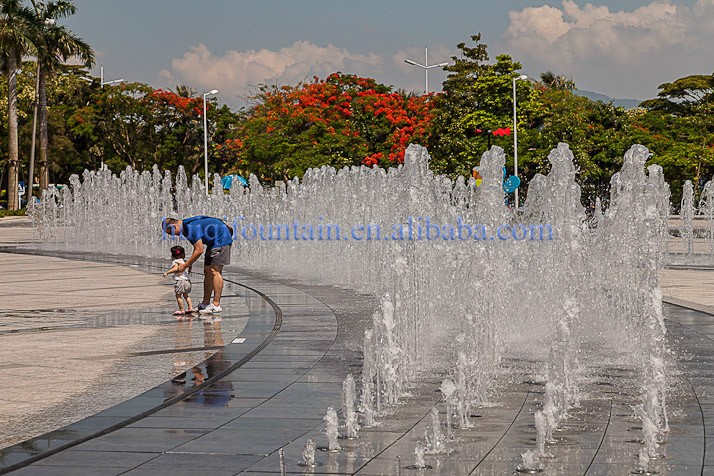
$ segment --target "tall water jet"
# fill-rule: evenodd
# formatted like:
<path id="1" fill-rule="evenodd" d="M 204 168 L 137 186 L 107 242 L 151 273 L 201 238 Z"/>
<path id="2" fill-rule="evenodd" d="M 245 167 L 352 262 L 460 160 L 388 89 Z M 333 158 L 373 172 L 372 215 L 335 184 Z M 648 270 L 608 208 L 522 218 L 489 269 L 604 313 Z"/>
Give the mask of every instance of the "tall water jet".
<path id="1" fill-rule="evenodd" d="M 375 416 L 374 399 L 374 380 L 376 377 L 376 370 L 375 363 L 376 359 L 373 338 L 373 330 L 369 327 L 365 332 L 363 343 L 363 358 L 362 381 L 362 390 L 360 404 L 361 411 L 363 412 L 363 422 L 366 427 L 375 425 L 374 414 Z"/>
<path id="2" fill-rule="evenodd" d="M 536 450 L 539 457 L 552 457 L 553 455 L 545 451 L 546 438 L 546 434 L 548 430 L 548 419 L 543 411 L 536 411 L 534 415 L 536 431 Z"/>
<path id="3" fill-rule="evenodd" d="M 696 212 L 694 205 L 694 193 L 692 181 L 688 180 L 684 182 L 680 211 L 680 217 L 682 222 L 680 226 L 680 235 L 685 246 L 687 260 L 691 258 L 693 251 L 694 236 L 693 229 L 693 219 Z"/>
<path id="4" fill-rule="evenodd" d="M 350 373 L 343 383 L 342 406 L 345 417 L 346 438 L 356 438 L 359 427 L 355 410 L 356 387 L 354 378 Z"/>
<path id="5" fill-rule="evenodd" d="M 625 155 L 623 168 L 620 174 L 613 177 L 612 204 L 608 218 L 608 225 L 611 229 L 609 248 L 618 255 L 623 264 L 618 272 L 623 275 L 618 281 L 620 288 L 617 292 L 622 293 L 627 300 L 625 310 L 630 316 L 629 326 L 620 329 L 624 335 L 630 335 L 633 342 L 633 356 L 641 371 L 641 397 L 640 416 L 643 420 L 643 432 L 651 431 L 653 424 L 658 432 L 665 431 L 668 426 L 666 414 L 666 362 L 668 355 L 665 338 L 666 330 L 662 308 L 662 292 L 659 286 L 659 271 L 663 263 L 662 243 L 667 235 L 662 198 L 668 192 L 658 168 L 648 169 L 650 176 L 645 175 L 644 164 L 651 155 L 644 146 L 634 145 Z M 683 200 L 683 215 L 690 214 L 685 209 L 691 209 L 688 200 Z M 644 434 L 645 440 L 652 439 L 650 434 Z"/>
<path id="6" fill-rule="evenodd" d="M 441 431 L 441 424 L 439 416 L 439 410 L 434 406 L 431 411 L 431 423 L 430 432 L 427 428 L 426 442 L 427 440 L 426 451 L 431 454 L 441 454 L 447 452 L 444 437 Z"/>
<path id="7" fill-rule="evenodd" d="M 643 456 L 646 455 L 646 460 L 648 463 L 650 459 L 656 458 L 660 458 L 658 438 L 658 433 L 659 431 L 656 424 L 652 421 L 643 405 L 640 405 L 635 408 L 635 412 L 642 422 L 644 439 L 643 440 L 644 445 L 642 449 L 645 454 L 639 453 Z"/>
<path id="8" fill-rule="evenodd" d="M 401 361 L 402 349 L 397 345 L 394 333 L 396 327 L 394 303 L 388 294 L 382 298 L 381 313 L 375 313 L 375 319 L 373 323 L 375 331 L 375 337 L 379 345 L 379 351 L 377 358 L 378 381 L 381 385 L 378 389 L 378 401 L 381 394 L 387 404 L 396 404 L 402 389 Z"/>
<path id="9" fill-rule="evenodd" d="M 710 180 L 707 181 L 702 189 L 698 210 L 699 214 L 703 216 L 706 220 L 707 228 L 707 239 L 709 246 L 709 252 L 710 256 L 714 256 L 714 181 Z"/>
<path id="10" fill-rule="evenodd" d="M 546 382 L 545 387 L 543 413 L 545 418 L 544 443 L 556 443 L 553 434 L 559 423 L 561 418 L 561 409 L 558 401 L 558 390 L 554 384 L 550 382 Z"/>
<path id="11" fill-rule="evenodd" d="M 457 388 L 453 381 L 449 379 L 444 379 L 440 386 L 440 390 L 443 396 L 446 409 L 446 416 L 447 436 L 450 440 L 452 437 L 451 410 L 455 404 L 455 396 Z"/>
<path id="12" fill-rule="evenodd" d="M 580 318 L 580 306 L 578 300 L 581 291 L 578 278 L 584 271 L 582 267 L 584 247 L 583 229 L 586 218 L 580 199 L 581 191 L 575 180 L 574 157 L 567 144 L 559 143 L 556 149 L 552 150 L 548 157 L 552 168 L 546 179 L 546 184 L 555 192 L 545 200 L 542 210 L 542 218 L 549 223 L 565 247 L 563 259 L 552 264 L 550 281 L 562 290 L 563 296 L 561 307 L 555 309 L 555 339 L 552 339 L 550 357 L 548 363 L 548 380 L 564 395 L 561 399 L 560 418 L 565 417 L 569 408 L 578 404 L 577 362 L 576 358 L 577 346 L 572 334 L 572 328 L 577 325 Z"/>
<path id="13" fill-rule="evenodd" d="M 655 246 L 654 252 L 659 256 L 659 261 L 658 265 L 661 269 L 668 258 L 669 220 L 671 206 L 670 201 L 671 194 L 669 185 L 665 181 L 662 167 L 656 164 L 653 164 L 647 167 L 647 175 L 645 191 L 647 204 L 651 202 L 655 204 L 655 210 L 652 210 L 653 215 L 651 218 L 653 221 L 651 230 L 656 237 L 653 246 Z M 714 200 L 711 205 L 714 206 Z"/>

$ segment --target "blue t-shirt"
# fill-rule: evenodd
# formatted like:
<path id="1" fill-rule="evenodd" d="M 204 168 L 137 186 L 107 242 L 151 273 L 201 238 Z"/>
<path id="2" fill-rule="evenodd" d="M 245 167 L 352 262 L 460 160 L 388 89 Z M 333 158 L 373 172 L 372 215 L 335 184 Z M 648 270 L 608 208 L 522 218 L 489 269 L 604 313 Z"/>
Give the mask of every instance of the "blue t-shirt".
<path id="1" fill-rule="evenodd" d="M 195 244 L 198 240 L 202 240 L 202 242 L 207 249 L 218 248 L 224 246 L 231 245 L 233 241 L 230 231 L 224 222 L 216 218 L 205 216 L 197 216 L 182 220 L 182 233 L 191 244 Z"/>

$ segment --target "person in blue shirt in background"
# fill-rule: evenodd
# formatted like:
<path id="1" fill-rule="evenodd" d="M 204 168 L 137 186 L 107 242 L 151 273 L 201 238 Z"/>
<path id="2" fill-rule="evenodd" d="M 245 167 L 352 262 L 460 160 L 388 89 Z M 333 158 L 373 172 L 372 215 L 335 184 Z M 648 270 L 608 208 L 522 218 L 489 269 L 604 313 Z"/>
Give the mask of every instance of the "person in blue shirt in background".
<path id="1" fill-rule="evenodd" d="M 205 250 L 204 275 L 204 293 L 202 302 L 198 306 L 200 317 L 222 312 L 220 302 L 224 283 L 222 275 L 223 266 L 230 264 L 230 254 L 233 241 L 231 228 L 221 220 L 213 217 L 203 216 L 196 216 L 181 220 L 172 218 L 163 218 L 162 223 L 162 229 L 171 236 L 183 236 L 194 246 L 193 252 L 186 262 L 179 266 L 178 272 L 183 272 L 183 269 L 188 268 L 199 259 Z"/>

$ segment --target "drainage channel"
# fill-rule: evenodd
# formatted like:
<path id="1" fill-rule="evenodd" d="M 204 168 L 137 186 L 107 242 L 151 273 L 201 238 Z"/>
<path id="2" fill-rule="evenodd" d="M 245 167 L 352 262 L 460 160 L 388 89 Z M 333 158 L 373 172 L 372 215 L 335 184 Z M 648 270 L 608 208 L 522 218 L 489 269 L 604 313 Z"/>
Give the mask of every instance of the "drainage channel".
<path id="1" fill-rule="evenodd" d="M 604 441 L 611 423 L 612 417 L 612 411 L 613 401 L 611 398 L 609 401 L 608 415 L 608 419 L 605 427 L 602 432 L 602 437 L 601 437 L 597 448 L 590 462 L 585 470 L 584 474 L 587 475 L 596 460 L 599 453 L 603 446 Z"/>
<path id="2" fill-rule="evenodd" d="M 104 429 L 26 459 L 22 461 L 0 469 L 0 475 L 6 474 L 37 462 L 48 457 L 118 430 L 137 422 L 158 412 L 201 391 L 230 374 L 244 365 L 269 345 L 276 337 L 282 326 L 283 316 L 281 308 L 265 294 L 253 288 L 232 280 L 224 278 L 226 282 L 236 285 L 256 294 L 271 306 L 275 314 L 275 319 L 273 327 L 267 336 L 250 352 L 234 364 L 196 386 L 158 405 L 139 414 Z M 119 260 L 107 259 L 103 261 L 126 265 L 126 263 Z M 147 263 L 142 264 L 147 268 L 159 268 L 159 266 Z M 31 254 L 42 254 L 40 253 L 27 253 Z"/>
<path id="3" fill-rule="evenodd" d="M 496 448 L 506 436 L 513 427 L 524 409 L 528 401 L 529 396 L 530 396 L 532 392 L 529 388 L 525 393 L 523 401 L 518 411 L 509 425 L 504 431 L 500 438 L 495 442 L 488 452 L 483 455 L 483 456 L 477 463 L 473 469 L 470 474 L 474 474 L 478 468 L 486 459 Z"/>
<path id="4" fill-rule="evenodd" d="M 706 466 L 707 432 L 706 427 L 706 420 L 700 399 L 697 390 L 686 372 L 682 372 L 682 375 L 689 385 L 696 400 L 702 423 L 703 445 L 703 449 L 700 476 L 701 474 L 703 476 Z M 689 331 L 709 340 L 714 341 L 711 337 L 698 331 L 693 328 L 667 318 L 664 319 L 669 323 L 677 325 L 688 330 Z M 674 304 L 676 306 L 687 309 L 694 310 L 685 306 Z M 708 313 L 695 310 L 696 312 Z"/>

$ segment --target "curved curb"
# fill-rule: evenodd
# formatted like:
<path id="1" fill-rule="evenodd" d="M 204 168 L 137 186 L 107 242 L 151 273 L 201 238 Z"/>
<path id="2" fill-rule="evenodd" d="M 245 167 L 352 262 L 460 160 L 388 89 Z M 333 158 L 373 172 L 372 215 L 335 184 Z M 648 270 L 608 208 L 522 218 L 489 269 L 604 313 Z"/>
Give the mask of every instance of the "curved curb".
<path id="1" fill-rule="evenodd" d="M 687 300 L 671 297 L 663 297 L 662 302 L 668 304 L 673 305 L 679 307 L 714 316 L 714 307 L 696 303 Z"/>
<path id="2" fill-rule="evenodd" d="M 141 420 L 189 397 L 220 380 L 244 365 L 269 345 L 277 335 L 282 325 L 283 315 L 281 308 L 270 298 L 265 294 L 249 286 L 224 278 L 226 282 L 242 287 L 256 294 L 271 306 L 275 314 L 275 319 L 273 327 L 269 333 L 260 343 L 237 362 L 213 376 L 204 380 L 202 384 L 184 391 L 180 394 L 165 401 L 158 405 L 120 422 L 103 429 L 30 457 L 22 461 L 0 469 L 0 476 L 30 465 L 48 457 L 104 435 L 111 433 Z M 41 435 L 31 439 L 44 437 Z M 17 445 L 13 445 L 5 449 L 12 448 Z M 222 348 L 227 349 L 229 344 Z M 8 252 L 17 252 L 13 250 Z"/>

